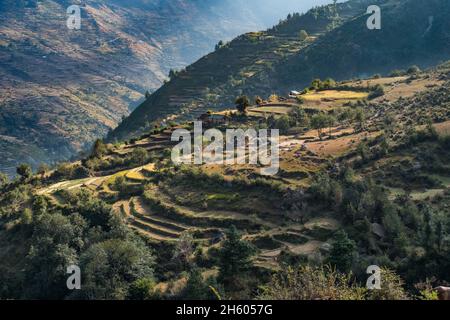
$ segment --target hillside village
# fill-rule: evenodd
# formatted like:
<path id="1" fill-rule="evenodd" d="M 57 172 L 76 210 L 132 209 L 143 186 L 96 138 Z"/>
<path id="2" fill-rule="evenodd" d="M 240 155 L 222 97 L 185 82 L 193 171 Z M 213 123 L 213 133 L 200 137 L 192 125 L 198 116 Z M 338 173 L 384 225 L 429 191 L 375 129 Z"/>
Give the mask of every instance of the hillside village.
<path id="1" fill-rule="evenodd" d="M 162 297 L 178 297 L 185 294 L 190 283 L 180 270 L 197 270 L 206 281 L 226 281 L 216 284 L 223 294 L 236 298 L 253 298 L 254 286 L 270 280 L 270 273 L 283 271 L 286 264 L 308 262 L 316 264 L 330 262 L 336 249 L 336 237 L 354 244 L 359 259 L 338 263 L 341 271 L 360 268 L 362 280 L 364 265 L 372 261 L 383 261 L 397 268 L 415 268 L 414 274 L 401 272 L 408 286 L 416 284 L 430 276 L 442 275 L 433 285 L 443 285 L 448 264 L 441 259 L 449 251 L 448 237 L 434 229 L 432 239 L 427 240 L 415 230 L 426 222 L 418 214 L 424 210 L 432 211 L 433 228 L 448 226 L 448 191 L 450 179 L 448 172 L 450 123 L 448 106 L 450 66 L 443 65 L 427 71 L 421 71 L 416 67 L 388 77 L 375 76 L 371 78 L 339 82 L 329 79 L 325 81 L 316 80 L 299 94 L 285 97 L 269 94 L 265 99 L 242 97 L 236 100 L 236 106 L 221 112 L 209 112 L 200 116 L 206 126 L 220 129 L 231 128 L 276 128 L 280 130 L 280 170 L 276 176 L 262 177 L 257 167 L 249 165 L 227 165 L 175 166 L 170 159 L 171 135 L 176 128 L 191 128 L 192 123 L 167 122 L 156 126 L 147 134 L 124 143 L 108 144 L 97 141 L 90 156 L 78 162 L 61 164 L 55 169 L 42 168 L 37 174 L 30 175 L 26 168 L 18 168 L 21 179 L 3 186 L 1 204 L 2 227 L 9 232 L 2 234 L 1 243 L 19 235 L 36 222 L 36 203 L 47 211 L 65 213 L 86 211 L 82 216 L 96 226 L 103 218 L 91 216 L 97 209 L 80 209 L 86 201 L 109 212 L 152 248 L 157 264 L 152 292 Z M 240 263 L 247 282 L 224 278 L 220 255 L 230 238 L 230 232 L 238 233 L 244 251 L 249 251 Z M 424 250 L 426 244 L 436 257 L 422 256 L 440 263 L 423 269 L 414 257 L 416 250 Z M 2 270 L 19 267 L 25 261 L 18 259 L 2 265 Z M 171 257 L 179 250 L 187 250 L 177 264 Z M 245 268 L 250 268 L 259 275 L 257 279 L 248 275 Z M 390 248 L 392 242 L 398 243 L 402 247 Z M 399 210 L 399 215 L 392 215 L 391 210 Z M 361 195 L 352 197 L 350 191 Z M 1 258 L 9 256 L 8 249 Z"/>
<path id="2" fill-rule="evenodd" d="M 374 34 L 364 29 L 368 0 L 353 0 L 312 9 L 304 14 L 292 14 L 269 30 L 244 34 L 228 43 L 220 42 L 214 51 L 183 70 L 171 70 L 170 80 L 152 94 L 148 93 L 144 102 L 104 138 L 98 138 L 89 149 L 72 160 L 35 168 L 27 162 L 16 167 L 13 179 L 0 172 L 0 299 L 149 300 L 450 300 L 450 57 L 446 13 L 450 11 L 448 2 L 437 0 L 429 3 L 426 11 L 420 0 L 398 0 L 378 1 L 387 16 L 385 29 Z M 190 160 L 213 142 L 203 134 L 212 128 L 226 137 L 227 130 L 279 130 L 279 167 L 275 175 L 263 175 L 264 163 L 250 164 L 252 137 L 244 137 L 244 163 L 224 164 L 204 161 L 194 164 L 173 162 L 177 130 L 192 133 L 200 121 L 203 135 L 183 157 Z M 82 286 L 78 291 L 67 288 L 67 266 L 78 266 L 82 273 Z M 380 271 L 383 286 L 373 291 L 368 285 L 368 270 L 375 265 Z M 409 34 L 404 34 L 404 24 L 413 21 Z M 434 14 L 433 26 L 429 28 L 429 14 Z"/>

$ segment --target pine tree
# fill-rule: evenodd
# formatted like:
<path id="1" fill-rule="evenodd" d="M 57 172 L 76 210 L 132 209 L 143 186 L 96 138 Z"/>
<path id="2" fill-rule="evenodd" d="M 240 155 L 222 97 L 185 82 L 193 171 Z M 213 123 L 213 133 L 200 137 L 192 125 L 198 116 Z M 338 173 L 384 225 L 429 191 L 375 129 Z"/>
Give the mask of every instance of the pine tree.
<path id="1" fill-rule="evenodd" d="M 339 271 L 346 272 L 350 271 L 354 258 L 356 248 L 356 244 L 353 240 L 349 239 L 347 233 L 342 230 L 336 234 L 334 243 L 330 252 L 329 261 L 331 265 L 336 267 Z"/>
<path id="2" fill-rule="evenodd" d="M 247 242 L 242 240 L 236 228 L 233 225 L 226 233 L 226 239 L 219 254 L 219 260 L 220 274 L 219 278 L 223 280 L 231 278 L 236 275 L 240 274 L 241 272 L 247 270 L 251 263 L 250 259 L 255 252 L 255 248 L 251 244 Z"/>

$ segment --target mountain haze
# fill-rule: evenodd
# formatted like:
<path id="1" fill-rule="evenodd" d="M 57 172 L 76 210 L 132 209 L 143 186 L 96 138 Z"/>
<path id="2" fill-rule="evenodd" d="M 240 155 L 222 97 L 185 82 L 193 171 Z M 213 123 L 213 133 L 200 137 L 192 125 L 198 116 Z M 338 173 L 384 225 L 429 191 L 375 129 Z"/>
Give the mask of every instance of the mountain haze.
<path id="1" fill-rule="evenodd" d="M 206 0 L 202 1 L 177 0 L 165 1 L 155 0 L 111 1 L 89 0 L 85 1 L 39 0 L 5 0 L 0 3 L 0 152 L 4 155 L 0 161 L 0 169 L 13 174 L 18 163 L 27 162 L 36 166 L 42 162 L 51 162 L 66 159 L 89 146 L 93 140 L 104 135 L 141 102 L 146 91 L 153 91 L 160 87 L 171 69 L 180 69 L 211 51 L 219 40 L 228 40 L 244 32 L 267 28 L 294 8 L 301 11 L 308 7 L 295 1 L 285 1 L 284 6 L 264 6 L 271 1 Z M 81 30 L 69 30 L 66 26 L 66 9 L 72 4 L 81 4 Z M 269 13 L 272 19 L 266 20 Z"/>
<path id="2" fill-rule="evenodd" d="M 290 90 L 301 90 L 315 78 L 331 76 L 339 80 L 378 73 L 387 73 L 395 68 L 405 68 L 415 64 L 422 66 L 429 66 L 450 57 L 449 35 L 450 25 L 449 14 L 450 2 L 442 0 L 422 1 L 414 0 L 365 1 L 355 0 L 337 5 L 336 10 L 333 5 L 311 10 L 306 15 L 295 16 L 272 29 L 262 33 L 250 33 L 237 38 L 222 48 L 198 61 L 156 92 L 113 132 L 112 139 L 128 137 L 148 127 L 151 122 L 175 114 L 171 119 L 192 119 L 209 109 L 221 109 L 232 106 L 236 96 L 243 94 L 266 96 L 271 93 L 285 94 Z M 366 28 L 367 6 L 378 3 L 382 9 L 382 30 L 370 30 Z M 306 30 L 310 36 L 306 41 L 299 41 L 299 30 Z"/>

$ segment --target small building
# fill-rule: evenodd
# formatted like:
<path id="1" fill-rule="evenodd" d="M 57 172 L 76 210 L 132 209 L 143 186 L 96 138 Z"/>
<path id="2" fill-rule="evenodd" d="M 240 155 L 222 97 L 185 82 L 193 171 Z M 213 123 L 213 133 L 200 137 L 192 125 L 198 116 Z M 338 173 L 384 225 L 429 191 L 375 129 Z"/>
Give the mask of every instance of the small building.
<path id="1" fill-rule="evenodd" d="M 296 97 L 300 95 L 301 93 L 297 91 L 293 90 L 294 91 L 290 91 L 289 96 L 292 97 Z"/>

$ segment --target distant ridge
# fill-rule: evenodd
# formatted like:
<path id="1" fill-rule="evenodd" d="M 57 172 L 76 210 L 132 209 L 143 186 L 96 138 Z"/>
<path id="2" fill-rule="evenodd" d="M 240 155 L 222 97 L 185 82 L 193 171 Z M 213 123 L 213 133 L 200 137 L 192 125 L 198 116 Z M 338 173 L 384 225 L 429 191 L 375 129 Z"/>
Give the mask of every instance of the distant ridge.
<path id="1" fill-rule="evenodd" d="M 331 76 L 339 80 L 378 73 L 387 73 L 396 68 L 408 67 L 414 64 L 421 66 L 435 65 L 450 58 L 450 2 L 443 0 L 433 0 L 425 2 L 418 0 L 384 0 L 376 1 L 354 0 L 335 6 L 331 5 L 313 9 L 303 15 L 296 15 L 272 29 L 262 33 L 250 33 L 239 37 L 219 50 L 204 57 L 189 67 L 156 92 L 139 107 L 109 136 L 109 140 L 130 138 L 148 129 L 153 121 L 164 119 L 193 119 L 208 109 L 217 110 L 232 106 L 235 97 L 242 94 L 268 96 L 272 93 L 286 94 L 288 90 L 304 88 L 314 78 Z M 379 4 L 382 10 L 382 30 L 368 30 L 366 26 L 366 12 L 368 5 Z M 300 41 L 299 34 L 300 30 L 306 30 L 310 37 L 305 41 Z M 430 26 L 430 16 L 433 22 Z"/>

